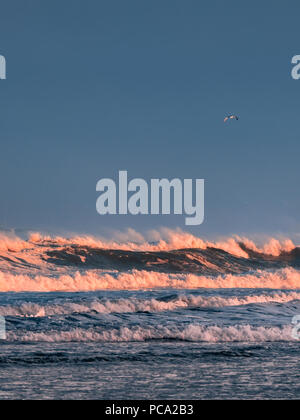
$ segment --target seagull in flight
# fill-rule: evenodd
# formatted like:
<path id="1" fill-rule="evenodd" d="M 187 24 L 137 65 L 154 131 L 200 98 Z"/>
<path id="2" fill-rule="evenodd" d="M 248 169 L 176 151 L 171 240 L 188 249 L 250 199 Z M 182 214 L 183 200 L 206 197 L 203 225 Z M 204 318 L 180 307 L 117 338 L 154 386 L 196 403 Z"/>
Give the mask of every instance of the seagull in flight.
<path id="1" fill-rule="evenodd" d="M 232 114 L 227 116 L 226 116 L 224 120 L 224 122 L 225 122 L 230 119 L 234 119 L 237 120 L 240 118 L 237 116 Z"/>

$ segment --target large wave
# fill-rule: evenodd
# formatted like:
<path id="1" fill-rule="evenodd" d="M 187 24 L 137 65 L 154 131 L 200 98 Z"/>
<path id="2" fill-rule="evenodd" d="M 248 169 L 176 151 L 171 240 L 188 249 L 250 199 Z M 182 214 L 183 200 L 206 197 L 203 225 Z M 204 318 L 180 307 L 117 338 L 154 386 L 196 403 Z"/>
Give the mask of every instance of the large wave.
<path id="1" fill-rule="evenodd" d="M 146 289 L 163 287 L 168 288 L 190 289 L 202 287 L 209 288 L 261 288 L 294 289 L 300 288 L 300 248 L 294 245 L 292 241 L 287 239 L 281 241 L 272 238 L 260 247 L 246 238 L 227 238 L 226 240 L 213 242 L 205 241 L 188 233 L 164 229 L 160 232 L 151 232 L 148 239 L 133 230 L 115 240 L 106 240 L 83 236 L 74 236 L 70 238 L 42 236 L 38 233 L 33 233 L 25 240 L 11 234 L 0 235 L 0 292 L 15 291 L 83 291 L 107 289 Z"/>

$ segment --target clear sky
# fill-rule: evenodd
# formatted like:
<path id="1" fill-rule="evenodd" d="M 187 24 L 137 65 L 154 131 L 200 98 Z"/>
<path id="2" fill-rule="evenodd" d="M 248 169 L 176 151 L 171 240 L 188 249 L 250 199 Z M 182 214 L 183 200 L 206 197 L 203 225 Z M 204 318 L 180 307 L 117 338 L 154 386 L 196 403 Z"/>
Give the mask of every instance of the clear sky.
<path id="1" fill-rule="evenodd" d="M 205 194 L 205 220 L 203 225 L 188 229 L 199 236 L 259 233 L 292 235 L 300 232 L 299 158 L 300 154 L 300 82 L 291 78 L 291 56 L 300 54 L 299 1 L 282 1 L 144 0 L 2 0 L 0 20 L 0 53 L 7 59 L 7 80 L 0 80 L 0 226 L 29 229 L 100 234 L 105 228 L 144 230 L 161 226 L 185 228 L 183 216 L 101 216 L 96 213 L 96 182 L 102 177 L 116 177 L 119 170 L 127 170 L 130 178 L 204 178 L 206 183 Z M 223 117 L 229 113 L 239 114 L 240 120 L 223 124 Z"/>

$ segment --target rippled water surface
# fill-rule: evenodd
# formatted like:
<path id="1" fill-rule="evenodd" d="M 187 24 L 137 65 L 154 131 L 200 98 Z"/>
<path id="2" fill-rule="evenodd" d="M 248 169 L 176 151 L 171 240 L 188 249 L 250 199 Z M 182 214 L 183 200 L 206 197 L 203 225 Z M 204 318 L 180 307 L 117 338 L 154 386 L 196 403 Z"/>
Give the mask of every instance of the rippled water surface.
<path id="1" fill-rule="evenodd" d="M 0 293 L 0 314 L 6 318 L 7 338 L 0 341 L 0 398 L 86 398 L 125 399 L 170 398 L 300 398 L 299 342 L 292 338 L 292 317 L 300 311 L 300 293 L 294 290 L 240 289 L 164 290 L 149 291 L 105 291 L 78 293 Z"/>

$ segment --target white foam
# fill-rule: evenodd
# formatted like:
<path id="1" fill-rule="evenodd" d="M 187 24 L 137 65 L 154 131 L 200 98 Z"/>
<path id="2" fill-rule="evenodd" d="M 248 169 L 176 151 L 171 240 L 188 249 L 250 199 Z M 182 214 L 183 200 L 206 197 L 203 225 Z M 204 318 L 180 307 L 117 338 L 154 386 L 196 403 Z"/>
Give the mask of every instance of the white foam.
<path id="1" fill-rule="evenodd" d="M 252 274 L 238 275 L 220 275 L 215 277 L 201 276 L 193 274 L 171 274 L 140 270 L 133 270 L 129 272 L 115 273 L 107 273 L 96 270 L 89 270 L 83 273 L 78 271 L 73 274 L 60 275 L 56 277 L 52 277 L 44 275 L 35 275 L 13 274 L 0 271 L 0 292 L 11 292 L 31 291 L 42 292 L 65 291 L 85 291 L 108 290 L 132 290 L 165 288 L 186 289 L 209 288 L 259 288 L 282 289 L 300 289 L 300 272 L 292 268 L 285 268 L 273 271 L 266 271 L 258 270 Z"/>
<path id="2" fill-rule="evenodd" d="M 216 343 L 227 342 L 269 342 L 294 341 L 291 335 L 291 326 L 277 327 L 255 327 L 248 325 L 239 325 L 222 327 L 217 325 L 209 326 L 204 326 L 195 324 L 191 324 L 182 329 L 176 326 L 157 326 L 154 328 L 131 327 L 133 328 L 124 327 L 117 329 L 99 331 L 91 330 L 86 330 L 78 328 L 67 331 L 56 332 L 56 331 L 34 333 L 34 332 L 15 333 L 9 332 L 7 337 L 8 341 L 35 342 L 128 342 L 132 341 L 137 342 L 153 339 L 174 339 L 187 341 Z"/>
<path id="3" fill-rule="evenodd" d="M 300 300 L 300 293 L 296 292 L 271 292 L 270 294 L 256 295 L 239 297 L 203 296 L 181 295 L 168 301 L 164 301 L 156 299 L 123 298 L 111 300 L 95 300 L 76 303 L 70 302 L 65 302 L 61 304 L 56 303 L 44 305 L 29 302 L 18 305 L 14 305 L 0 306 L 0 315 L 5 316 L 34 317 L 41 317 L 57 315 L 65 315 L 77 313 L 89 313 L 92 311 L 99 313 L 135 313 L 141 311 L 155 312 L 172 311 L 183 308 L 220 308 L 224 307 L 246 305 L 256 303 L 284 303 L 296 300 Z"/>

